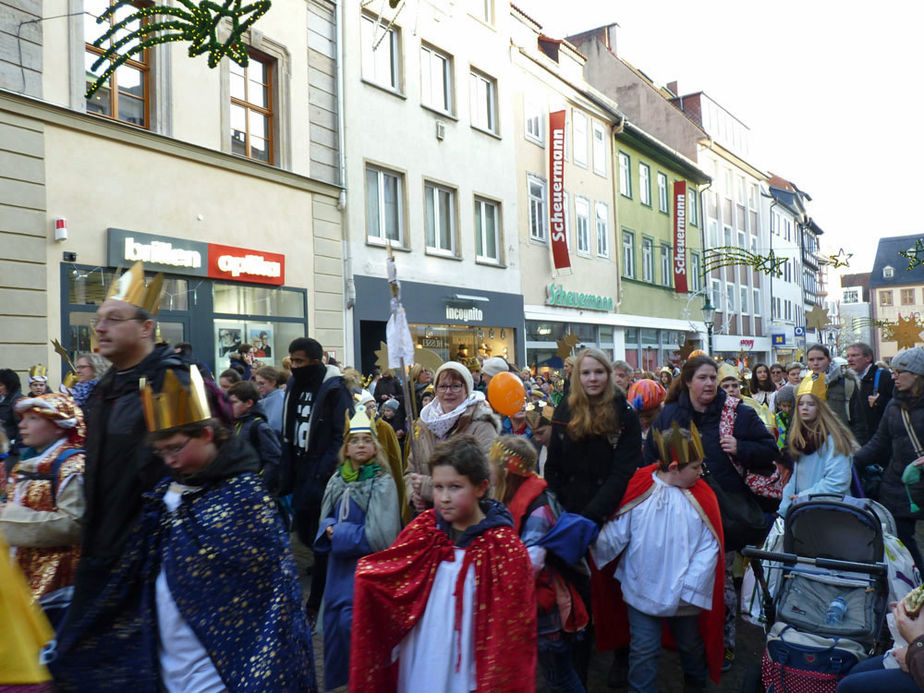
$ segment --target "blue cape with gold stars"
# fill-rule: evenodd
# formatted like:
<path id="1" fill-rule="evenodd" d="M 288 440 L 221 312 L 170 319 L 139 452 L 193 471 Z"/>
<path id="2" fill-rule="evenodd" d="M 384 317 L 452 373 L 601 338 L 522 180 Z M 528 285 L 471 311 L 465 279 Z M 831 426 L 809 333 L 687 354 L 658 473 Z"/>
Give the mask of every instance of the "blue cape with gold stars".
<path id="1" fill-rule="evenodd" d="M 225 443 L 206 475 L 184 480 L 185 485 L 202 484 L 184 493 L 178 509 L 168 514 L 163 499 L 172 480 L 166 479 L 145 497 L 144 510 L 119 565 L 102 594 L 80 621 L 59 634 L 58 657 L 50 667 L 60 690 L 156 692 L 159 686 L 158 637 L 154 584 L 162 567 L 177 608 L 202 644 L 229 691 L 253 693 L 269 691 L 317 691 L 309 629 L 301 601 L 301 590 L 287 533 L 260 478 L 244 463 L 253 453 L 233 439 Z M 219 464 L 226 455 L 236 458 Z"/>

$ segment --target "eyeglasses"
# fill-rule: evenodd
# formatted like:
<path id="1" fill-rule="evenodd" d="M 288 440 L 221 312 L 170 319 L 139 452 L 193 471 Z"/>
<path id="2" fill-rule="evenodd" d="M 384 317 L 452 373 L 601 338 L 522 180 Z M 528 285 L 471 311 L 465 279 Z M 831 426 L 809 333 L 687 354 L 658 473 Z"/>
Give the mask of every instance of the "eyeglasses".
<path id="1" fill-rule="evenodd" d="M 142 322 L 146 319 L 138 315 L 127 318 L 114 316 L 109 316 L 99 317 L 91 319 L 90 324 L 92 328 L 96 329 L 101 326 L 108 325 L 114 327 L 129 321 L 137 321 Z"/>
<path id="2" fill-rule="evenodd" d="M 460 392 L 465 388 L 464 384 L 458 383 L 454 383 L 447 385 L 441 385 L 437 386 L 436 390 L 440 392 L 452 392 L 456 393 Z"/>
<path id="3" fill-rule="evenodd" d="M 187 438 L 183 444 L 164 447 L 160 448 L 154 447 L 153 450 L 154 455 L 162 459 L 173 458 L 179 455 L 192 439 L 193 438 Z"/>
<path id="4" fill-rule="evenodd" d="M 82 365 L 76 365 L 76 369 L 78 370 L 89 369 L 93 369 L 93 365 L 84 364 Z"/>

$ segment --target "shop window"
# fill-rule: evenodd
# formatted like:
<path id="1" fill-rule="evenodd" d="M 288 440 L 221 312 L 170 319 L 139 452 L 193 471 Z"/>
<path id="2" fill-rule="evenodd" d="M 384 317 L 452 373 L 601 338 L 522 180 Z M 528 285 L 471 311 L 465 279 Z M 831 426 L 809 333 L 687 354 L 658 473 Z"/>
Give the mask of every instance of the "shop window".
<path id="1" fill-rule="evenodd" d="M 596 325 L 585 323 L 576 323 L 571 325 L 571 330 L 578 339 L 580 343 L 593 345 L 597 343 L 597 338 Z"/>
<path id="2" fill-rule="evenodd" d="M 599 342 L 601 346 L 612 346 L 614 342 L 614 327 L 611 325 L 602 325 L 598 327 L 599 337 Z"/>
<path id="3" fill-rule="evenodd" d="M 389 21 L 363 15 L 361 22 L 361 42 L 362 76 L 365 80 L 395 91 L 400 91 L 400 77 L 399 28 L 392 24 L 386 31 Z"/>
<path id="4" fill-rule="evenodd" d="M 305 319 L 304 296 L 302 292 L 272 287 L 254 286 L 217 282 L 213 283 L 213 309 L 215 313 L 255 316 L 267 316 Z"/>
<path id="5" fill-rule="evenodd" d="M 392 242 L 400 246 L 405 246 L 403 228 L 404 212 L 403 208 L 404 190 L 404 181 L 403 174 L 374 166 L 366 166 L 366 214 L 367 236 L 371 241 Z"/>
<path id="6" fill-rule="evenodd" d="M 68 303 L 74 305 L 96 306 L 102 304 L 117 273 L 113 270 L 101 268 L 84 269 L 74 265 L 67 274 L 68 297 Z M 164 278 L 159 310 L 186 311 L 189 306 L 189 291 L 188 280 L 176 278 Z M 147 272 L 146 277 L 148 282 L 157 273 Z"/>
<path id="7" fill-rule="evenodd" d="M 125 62 L 86 102 L 86 112 L 144 128 L 150 128 L 150 64 L 152 51 L 148 48 Z M 102 24 L 97 23 L 97 18 L 113 4 L 115 0 L 86 0 L 84 8 L 85 71 L 88 85 L 108 68 L 109 63 L 104 61 L 94 72 L 90 67 L 105 51 L 92 44 L 112 27 L 148 3 L 125 3 Z M 131 32 L 137 31 L 141 25 L 150 22 L 149 17 L 142 20 L 128 23 L 123 31 L 117 33 L 107 41 L 107 47 Z M 124 52 L 137 43 L 133 41 L 121 47 L 119 52 Z"/>
<path id="8" fill-rule="evenodd" d="M 515 331 L 511 328 L 495 326 L 475 326 L 432 324 L 410 324 L 411 338 L 417 348 L 425 348 L 435 352 L 445 360 L 455 360 L 465 363 L 471 359 L 479 357 L 486 358 L 498 356 L 510 361 L 515 353 Z"/>
<path id="9" fill-rule="evenodd" d="M 283 358 L 288 356 L 288 346 L 294 339 L 305 336 L 305 326 L 303 322 L 293 322 L 271 321 L 260 318 L 250 320 L 230 319 L 214 319 L 216 354 L 215 352 L 216 374 L 230 367 L 229 354 L 236 352 L 243 343 L 252 344 L 255 359 L 264 365 L 280 366 Z"/>
<path id="10" fill-rule="evenodd" d="M 565 335 L 566 331 L 566 324 L 558 322 L 551 322 L 527 320 L 525 323 L 527 341 L 535 341 L 542 342 L 557 341 Z"/>
<path id="11" fill-rule="evenodd" d="M 500 235 L 499 230 L 500 216 L 498 203 L 480 198 L 475 198 L 475 225 L 477 260 L 495 263 L 500 263 Z"/>
<path id="12" fill-rule="evenodd" d="M 444 254 L 455 254 L 455 248 L 455 192 L 451 189 L 428 182 L 425 186 L 425 210 L 426 242 L 428 250 Z"/>
<path id="13" fill-rule="evenodd" d="M 250 59 L 247 67 L 242 67 L 233 61 L 229 61 L 231 102 L 230 111 L 231 139 L 231 151 L 235 154 L 270 164 L 274 163 L 273 148 L 273 110 L 272 106 L 274 70 L 275 66 L 273 59 L 251 50 L 248 55 Z"/>
<path id="14" fill-rule="evenodd" d="M 496 80 L 476 71 L 472 70 L 470 74 L 470 114 L 472 126 L 492 133 L 497 134 L 497 85 Z"/>
<path id="15" fill-rule="evenodd" d="M 437 110 L 451 114 L 453 109 L 452 92 L 452 61 L 450 57 L 428 46 L 421 46 L 420 54 L 421 66 L 421 98 L 424 105 Z"/>

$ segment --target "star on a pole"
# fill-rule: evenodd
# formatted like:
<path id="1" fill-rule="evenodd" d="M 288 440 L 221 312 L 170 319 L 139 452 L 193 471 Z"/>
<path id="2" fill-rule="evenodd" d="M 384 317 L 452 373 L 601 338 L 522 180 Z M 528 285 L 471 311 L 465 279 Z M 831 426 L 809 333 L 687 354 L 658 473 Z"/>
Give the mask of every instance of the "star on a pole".
<path id="1" fill-rule="evenodd" d="M 906 270 L 911 270 L 920 265 L 924 265 L 924 241 L 921 239 L 916 239 L 914 248 L 904 251 L 900 251 L 897 253 L 910 261 Z"/>
<path id="2" fill-rule="evenodd" d="M 913 315 L 909 318 L 904 318 L 899 314 L 897 322 L 892 326 L 891 331 L 892 340 L 896 341 L 898 350 L 913 348 L 915 344 L 922 341 L 919 334 L 923 325 L 918 323 L 917 318 Z"/>
<path id="3" fill-rule="evenodd" d="M 816 305 L 812 309 L 811 311 L 805 313 L 805 324 L 807 328 L 815 329 L 820 332 L 824 329 L 829 322 L 828 312 L 820 306 Z"/>
<path id="4" fill-rule="evenodd" d="M 836 255 L 830 255 L 826 256 L 827 263 L 832 265 L 835 269 L 841 267 L 849 267 L 849 261 L 853 254 L 851 253 L 846 253 L 842 247 Z"/>
<path id="5" fill-rule="evenodd" d="M 570 332 L 557 342 L 558 349 L 557 354 L 560 358 L 564 359 L 571 355 L 574 348 L 578 344 L 580 340 L 573 332 Z"/>

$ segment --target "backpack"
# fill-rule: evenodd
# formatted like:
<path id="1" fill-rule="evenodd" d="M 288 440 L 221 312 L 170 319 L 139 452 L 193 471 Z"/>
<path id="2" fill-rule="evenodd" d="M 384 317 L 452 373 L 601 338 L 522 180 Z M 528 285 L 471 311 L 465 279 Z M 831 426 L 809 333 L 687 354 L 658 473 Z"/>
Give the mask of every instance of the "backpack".
<path id="1" fill-rule="evenodd" d="M 49 481 L 51 485 L 51 493 L 52 503 L 56 506 L 58 486 L 58 477 L 61 467 L 67 459 L 78 453 L 84 453 L 84 449 L 70 449 L 61 453 L 53 462 L 49 473 L 31 472 L 20 470 L 17 473 L 18 478 L 35 481 Z"/>

